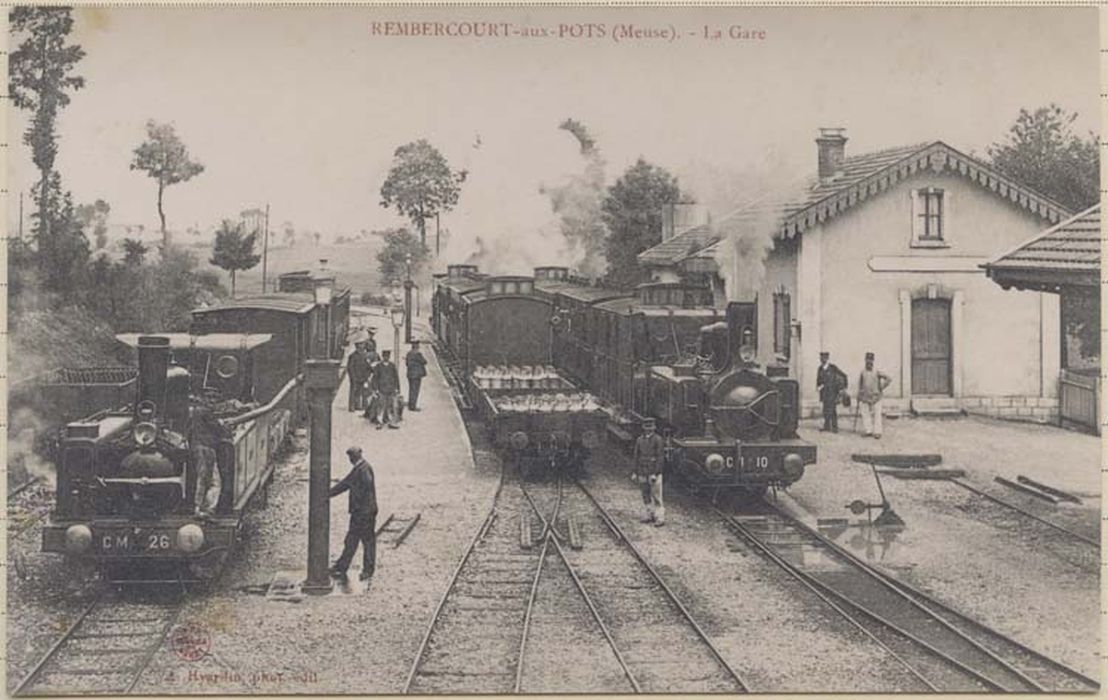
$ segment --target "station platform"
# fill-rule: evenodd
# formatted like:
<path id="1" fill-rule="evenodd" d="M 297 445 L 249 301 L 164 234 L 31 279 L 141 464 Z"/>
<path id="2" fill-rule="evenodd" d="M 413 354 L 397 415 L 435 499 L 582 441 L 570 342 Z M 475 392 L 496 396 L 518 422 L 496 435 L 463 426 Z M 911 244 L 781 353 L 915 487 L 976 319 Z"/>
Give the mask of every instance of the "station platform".
<path id="1" fill-rule="evenodd" d="M 332 408 L 331 482 L 339 481 L 351 468 L 345 449 L 358 445 L 374 469 L 379 509 L 376 573 L 367 587 L 360 582 L 361 549 L 355 557 L 345 581 L 337 581 L 332 594 L 317 596 L 300 593 L 297 584 L 306 573 L 308 506 L 308 430 L 296 439 L 295 452 L 280 466 L 268 504 L 249 518 L 245 542 L 216 593 L 189 603 L 179 620 L 201 625 L 211 636 L 211 655 L 197 662 L 184 663 L 164 648 L 134 691 L 198 693 L 398 694 L 402 691 L 422 637 L 454 570 L 490 506 L 500 472 L 475 462 L 466 429 L 429 342 L 420 347 L 428 361 L 417 413 L 405 410 L 399 430 L 378 429 L 359 413 L 348 411 L 348 386 L 345 371 Z M 348 523 L 347 494 L 331 499 L 330 562 L 340 555 Z M 350 327 L 373 326 L 379 351 L 393 348 L 393 329 L 387 317 L 358 311 Z M 429 340 L 424 320 L 413 323 L 413 336 Z M 403 356 L 398 363 L 403 394 L 408 393 Z M 410 349 L 401 342 L 401 356 Z"/>

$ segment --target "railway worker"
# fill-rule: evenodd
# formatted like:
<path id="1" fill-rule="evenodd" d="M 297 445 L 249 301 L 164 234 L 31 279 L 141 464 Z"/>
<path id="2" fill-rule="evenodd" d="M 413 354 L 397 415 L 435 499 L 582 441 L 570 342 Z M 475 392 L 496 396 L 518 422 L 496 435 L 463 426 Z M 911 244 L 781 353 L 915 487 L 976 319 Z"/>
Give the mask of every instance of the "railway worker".
<path id="1" fill-rule="evenodd" d="M 408 404 L 408 411 L 419 411 L 417 404 L 422 378 L 427 375 L 426 366 L 426 360 L 420 351 L 420 343 L 417 339 L 412 344 L 412 348 L 405 357 L 406 365 L 406 375 L 409 387 Z"/>
<path id="2" fill-rule="evenodd" d="M 642 423 L 643 433 L 636 441 L 633 454 L 634 470 L 632 480 L 639 483 L 646 514 L 642 519 L 643 523 L 653 522 L 657 526 L 663 526 L 665 518 L 663 495 L 663 477 L 665 441 L 655 432 L 656 424 L 654 419 L 648 417 Z"/>
<path id="3" fill-rule="evenodd" d="M 883 392 L 892 382 L 891 378 L 886 374 L 875 369 L 875 354 L 871 352 L 865 352 L 865 366 L 859 377 L 857 402 L 862 418 L 864 436 L 871 436 L 879 440 L 882 433 L 882 404 Z"/>
<path id="4" fill-rule="evenodd" d="M 837 415 L 837 405 L 839 401 L 840 393 L 847 387 L 847 377 L 839 368 L 829 361 L 830 353 L 823 350 L 820 354 L 820 364 L 817 374 L 817 388 L 822 406 L 824 424 L 820 431 L 838 432 Z"/>
<path id="5" fill-rule="evenodd" d="M 383 350 L 381 361 L 377 364 L 373 372 L 371 383 L 372 389 L 378 394 L 381 412 L 380 419 L 377 429 L 381 429 L 386 423 L 390 429 L 398 429 L 398 408 L 396 404 L 399 391 L 399 380 L 397 368 L 391 359 L 391 354 L 390 350 Z"/>
<path id="6" fill-rule="evenodd" d="M 333 576 L 344 578 L 360 544 L 363 548 L 363 563 L 359 580 L 368 580 L 375 572 L 375 555 L 376 543 L 375 524 L 377 513 L 377 507 L 374 472 L 371 466 L 363 457 L 361 448 L 354 446 L 347 449 L 346 453 L 352 465 L 351 472 L 330 489 L 330 498 L 349 491 L 349 511 L 350 519 L 342 553 L 330 570 Z"/>
<path id="7" fill-rule="evenodd" d="M 348 410 L 352 412 L 361 410 L 365 408 L 367 390 L 366 383 L 369 379 L 371 371 L 369 356 L 364 342 L 357 342 L 354 350 L 350 355 L 347 362 L 347 370 L 349 385 L 349 393 Z"/>
<path id="8" fill-rule="evenodd" d="M 377 350 L 377 345 L 374 336 L 376 332 L 376 329 L 372 327 L 368 327 L 366 330 L 368 337 L 364 343 L 369 360 L 372 365 L 379 361 L 379 356 Z"/>
<path id="9" fill-rule="evenodd" d="M 210 409 L 200 405 L 194 409 L 190 442 L 194 463 L 196 467 L 197 479 L 194 499 L 195 515 L 203 519 L 211 517 L 217 506 L 221 489 L 221 480 L 217 467 L 217 457 L 215 449 L 221 439 L 228 437 L 227 431 L 212 414 Z"/>

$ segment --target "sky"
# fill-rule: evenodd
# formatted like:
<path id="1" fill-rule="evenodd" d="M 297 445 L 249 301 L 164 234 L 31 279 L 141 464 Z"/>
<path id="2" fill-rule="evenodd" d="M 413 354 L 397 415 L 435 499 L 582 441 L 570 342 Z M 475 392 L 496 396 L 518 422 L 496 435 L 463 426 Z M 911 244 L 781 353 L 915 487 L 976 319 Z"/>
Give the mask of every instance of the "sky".
<path id="1" fill-rule="evenodd" d="M 762 173 L 814 171 L 818 127 L 846 127 L 848 154 L 935 139 L 979 155 L 1004 135 L 1020 111 L 1054 102 L 1077 113 L 1080 132 L 1098 128 L 1096 8 L 626 8 L 187 8 L 78 8 L 73 39 L 87 51 L 78 71 L 88 82 L 61 114 L 58 168 L 77 202 L 108 201 L 113 223 L 157 227 L 154 181 L 128 167 L 148 119 L 171 123 L 205 171 L 193 180 L 168 188 L 164 202 L 171 229 L 209 228 L 247 208 L 271 206 L 271 227 L 287 222 L 331 237 L 404 224 L 394 212 L 381 208 L 379 192 L 397 146 L 424 137 L 441 150 L 453 167 L 469 171 L 458 207 L 442 219 L 452 234 L 450 255 L 463 256 L 477 237 L 545 250 L 557 247 L 556 226 L 542 185 L 556 185 L 584 166 L 573 137 L 556 127 L 569 116 L 583 122 L 596 138 L 610 183 L 640 156 L 677 174 L 683 188 L 717 211 L 741 203 Z M 554 37 L 423 37 L 382 35 L 385 22 L 507 22 L 511 28 L 543 27 Z M 26 192 L 36 175 L 27 149 L 18 139 L 27 122 L 18 113 L 9 120 L 9 190 Z M 676 38 L 615 38 L 617 24 L 676 32 Z M 732 26 L 765 32 L 762 39 L 730 39 Z M 592 23 L 594 37 L 571 37 Z M 705 26 L 723 37 L 704 39 Z M 18 225 L 13 205 L 8 224 Z"/>

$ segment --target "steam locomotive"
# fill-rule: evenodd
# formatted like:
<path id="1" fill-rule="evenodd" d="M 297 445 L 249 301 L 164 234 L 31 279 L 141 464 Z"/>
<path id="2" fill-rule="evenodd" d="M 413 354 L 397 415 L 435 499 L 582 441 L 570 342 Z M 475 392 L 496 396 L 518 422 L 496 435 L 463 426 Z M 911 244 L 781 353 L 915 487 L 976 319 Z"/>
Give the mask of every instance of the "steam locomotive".
<path id="1" fill-rule="evenodd" d="M 43 529 L 43 550 L 82 558 L 118 570 L 135 569 L 138 563 L 154 561 L 195 564 L 194 572 L 213 573 L 239 539 L 246 510 L 263 498 L 274 475 L 275 457 L 286 437 L 304 417 L 303 368 L 308 357 L 341 357 L 349 322 L 349 290 L 342 290 L 326 305 L 316 304 L 310 294 L 282 292 L 235 300 L 219 306 L 194 310 L 190 333 L 122 334 L 116 338 L 137 350 L 138 373 L 131 406 L 105 410 L 65 426 L 59 450 L 55 507 Z"/>
<path id="2" fill-rule="evenodd" d="M 798 438 L 799 390 L 796 381 L 787 377 L 787 367 L 757 365 L 757 301 L 730 303 L 725 310 L 713 306 L 710 289 L 682 283 L 641 284 L 634 292 L 601 288 L 571 276 L 566 267 L 537 267 L 533 277 L 484 277 L 473 265 L 450 265 L 445 275 L 438 275 L 431 322 L 443 351 L 467 387 L 473 384 L 472 374 L 492 367 L 552 366 L 561 376 L 605 403 L 607 433 L 628 445 L 638 435 L 644 418 L 655 418 L 667 440 L 667 468 L 695 488 L 760 494 L 770 487 L 786 487 L 802 478 L 806 465 L 816 462 L 815 446 Z M 531 445 L 536 441 L 527 435 L 515 437 L 517 444 Z"/>

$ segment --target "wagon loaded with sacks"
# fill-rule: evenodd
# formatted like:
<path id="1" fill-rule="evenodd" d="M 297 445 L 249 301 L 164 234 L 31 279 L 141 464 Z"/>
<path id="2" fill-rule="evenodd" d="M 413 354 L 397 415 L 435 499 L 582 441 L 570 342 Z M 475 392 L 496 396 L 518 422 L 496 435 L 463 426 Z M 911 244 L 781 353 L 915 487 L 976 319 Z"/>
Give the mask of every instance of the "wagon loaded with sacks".
<path id="1" fill-rule="evenodd" d="M 475 369 L 470 378 L 472 391 L 478 398 L 476 403 L 489 429 L 493 443 L 512 461 L 516 463 L 524 476 L 562 472 L 574 475 L 582 474 L 589 455 L 598 445 L 609 417 L 594 396 L 580 390 L 549 366 L 482 366 Z"/>

